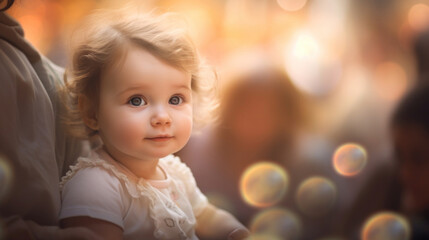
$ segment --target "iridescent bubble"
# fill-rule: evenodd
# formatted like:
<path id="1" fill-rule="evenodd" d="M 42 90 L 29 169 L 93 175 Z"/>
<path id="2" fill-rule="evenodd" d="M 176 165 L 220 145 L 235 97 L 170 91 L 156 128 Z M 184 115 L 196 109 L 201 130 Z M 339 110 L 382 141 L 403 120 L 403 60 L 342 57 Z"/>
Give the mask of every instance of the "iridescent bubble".
<path id="1" fill-rule="evenodd" d="M 3 158 L 5 157 L 0 156 L 0 201 L 8 194 L 11 184 L 12 177 L 12 173 L 11 168 L 7 161 Z"/>
<path id="2" fill-rule="evenodd" d="M 333 207 L 336 197 L 336 188 L 334 184 L 328 179 L 323 177 L 315 176 L 316 177 L 311 177 L 302 182 L 299 186 L 296 195 L 296 201 L 299 208 L 302 212 L 309 216 L 320 216 L 328 212 Z"/>
<path id="3" fill-rule="evenodd" d="M 264 210 L 256 215 L 253 219 L 250 225 L 250 230 L 252 234 L 265 235 L 273 236 L 279 239 L 285 239 L 292 240 L 299 239 L 301 233 L 302 225 L 300 221 L 294 213 L 286 209 L 280 208 L 273 208 Z"/>
<path id="4" fill-rule="evenodd" d="M 354 176 L 361 172 L 365 166 L 367 162 L 367 154 L 365 149 L 361 146 L 357 144 L 349 143 L 341 146 L 335 151 L 333 158 L 333 164 L 336 171 L 340 174 L 344 176 Z"/>
<path id="5" fill-rule="evenodd" d="M 410 238 L 411 233 L 410 226 L 407 220 L 402 216 L 396 213 L 390 212 L 382 212 L 372 216 L 366 220 L 364 226 L 362 230 L 362 240 L 406 240 Z"/>
<path id="6" fill-rule="evenodd" d="M 249 204 L 256 207 L 266 207 L 271 206 L 279 202 L 283 198 L 287 191 L 289 180 L 287 172 L 279 165 L 271 162 L 259 162 L 248 167 L 243 174 L 240 181 L 240 189 L 243 199 Z"/>

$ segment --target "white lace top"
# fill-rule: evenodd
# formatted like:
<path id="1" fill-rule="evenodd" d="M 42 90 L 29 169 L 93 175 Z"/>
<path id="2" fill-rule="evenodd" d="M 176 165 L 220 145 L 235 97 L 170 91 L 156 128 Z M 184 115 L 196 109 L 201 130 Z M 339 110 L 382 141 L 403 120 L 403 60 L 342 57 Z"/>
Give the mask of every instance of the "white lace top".
<path id="1" fill-rule="evenodd" d="M 160 159 L 159 165 L 167 175 L 167 180 L 147 180 L 137 177 L 121 164 L 111 158 L 101 147 L 96 150 L 92 151 L 89 157 L 80 157 L 78 161 L 61 181 L 62 197 L 62 207 L 60 215 L 60 219 L 79 216 L 86 216 L 107 221 L 117 225 L 123 229 L 123 239 L 198 239 L 195 234 L 196 218 L 208 204 L 207 198 L 201 193 L 189 168 L 176 157 L 172 155 Z"/>

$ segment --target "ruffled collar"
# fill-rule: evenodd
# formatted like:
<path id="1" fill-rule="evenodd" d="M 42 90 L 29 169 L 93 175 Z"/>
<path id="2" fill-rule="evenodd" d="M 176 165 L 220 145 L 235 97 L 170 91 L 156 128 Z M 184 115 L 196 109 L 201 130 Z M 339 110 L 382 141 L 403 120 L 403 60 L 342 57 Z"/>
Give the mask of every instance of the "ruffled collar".
<path id="1" fill-rule="evenodd" d="M 102 168 L 120 180 L 124 185 L 127 191 L 132 198 L 138 199 L 143 197 L 149 199 L 149 215 L 153 221 L 155 226 L 154 235 L 157 239 L 191 239 L 195 234 L 194 229 L 196 221 L 192 211 L 192 207 L 189 202 L 184 199 L 187 199 L 185 190 L 180 188 L 178 183 L 173 179 L 172 174 L 176 177 L 175 172 L 181 173 L 184 170 L 180 168 L 172 169 L 171 164 L 176 165 L 181 162 L 177 157 L 170 155 L 159 160 L 159 165 L 167 176 L 165 180 L 147 180 L 136 176 L 128 169 L 123 165 L 111 158 L 109 154 L 104 151 L 102 146 L 90 152 L 89 157 L 80 157 L 75 165 L 70 167 L 71 170 L 61 179 L 60 188 L 62 190 L 67 181 L 71 179 L 80 169 L 94 167 Z M 181 195 L 181 204 L 178 204 L 169 197 L 159 191 L 159 189 L 168 187 L 170 186 L 175 187 L 177 194 Z"/>

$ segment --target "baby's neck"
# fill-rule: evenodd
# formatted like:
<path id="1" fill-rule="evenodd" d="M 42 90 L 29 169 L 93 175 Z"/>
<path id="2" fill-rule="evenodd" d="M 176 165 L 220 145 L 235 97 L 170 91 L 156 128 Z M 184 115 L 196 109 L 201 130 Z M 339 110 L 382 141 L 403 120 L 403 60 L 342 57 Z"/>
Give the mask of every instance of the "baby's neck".
<path id="1" fill-rule="evenodd" d="M 143 178 L 149 180 L 165 180 L 167 177 L 164 171 L 158 166 L 159 161 L 160 160 L 156 158 L 152 159 L 138 159 L 132 158 L 125 156 L 119 156 L 111 151 L 104 146 L 104 150 L 112 157 L 112 159 L 118 162 L 128 169 L 128 170 L 138 178 Z"/>
<path id="2" fill-rule="evenodd" d="M 166 175 L 162 169 L 160 168 L 158 164 L 159 160 L 154 161 L 150 161 L 144 160 L 142 161 L 134 162 L 129 162 L 121 163 L 126 167 L 136 176 L 139 178 L 143 178 L 149 180 L 164 180 L 166 179 Z"/>

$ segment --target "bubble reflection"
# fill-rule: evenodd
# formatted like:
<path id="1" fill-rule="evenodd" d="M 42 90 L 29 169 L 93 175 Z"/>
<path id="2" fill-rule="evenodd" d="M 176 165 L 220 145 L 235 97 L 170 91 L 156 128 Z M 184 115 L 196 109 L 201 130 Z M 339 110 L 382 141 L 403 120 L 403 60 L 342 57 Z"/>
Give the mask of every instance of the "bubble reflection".
<path id="1" fill-rule="evenodd" d="M 377 214 L 376 214 L 367 219 L 362 230 L 362 240 L 406 240 L 410 238 L 411 233 L 410 226 L 408 222 L 405 218 L 398 214 L 391 212 L 382 212 Z"/>
<path id="2" fill-rule="evenodd" d="M 335 151 L 333 158 L 333 164 L 336 171 L 340 174 L 344 176 L 354 176 L 360 173 L 365 166 L 367 162 L 367 153 L 365 149 L 361 146 L 357 144 L 349 143 L 341 146 Z"/>
<path id="3" fill-rule="evenodd" d="M 299 239 L 301 234 L 301 230 L 302 226 L 300 221 L 295 214 L 290 211 L 286 209 L 280 208 L 273 208 L 271 209 L 267 209 L 257 214 L 252 221 L 250 226 L 250 230 L 252 234 L 256 234 L 274 236 L 280 239 L 285 239 L 292 240 Z"/>
<path id="4" fill-rule="evenodd" d="M 311 177 L 304 181 L 299 185 L 298 190 L 296 194 L 296 201 L 300 210 L 304 213 L 309 216 L 314 216 L 314 217 L 323 215 L 331 210 L 335 201 L 336 197 L 336 188 L 334 184 L 328 179 L 323 177 L 315 176 L 316 177 Z"/>
<path id="5" fill-rule="evenodd" d="M 287 172 L 280 166 L 271 162 L 260 162 L 250 166 L 250 167 L 246 169 L 241 178 L 240 187 L 241 194 L 244 200 L 250 205 L 257 207 L 266 207 L 271 206 L 279 202 L 284 196 L 286 194 L 289 182 L 289 178 Z"/>

